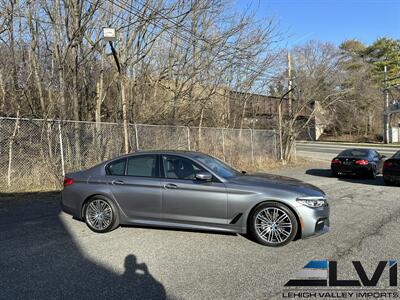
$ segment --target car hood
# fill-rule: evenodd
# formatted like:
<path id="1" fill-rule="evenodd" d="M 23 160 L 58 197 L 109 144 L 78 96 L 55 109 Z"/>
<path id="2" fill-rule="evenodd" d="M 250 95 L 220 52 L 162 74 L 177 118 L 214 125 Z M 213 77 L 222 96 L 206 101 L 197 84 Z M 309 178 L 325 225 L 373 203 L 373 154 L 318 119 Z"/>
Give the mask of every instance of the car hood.
<path id="1" fill-rule="evenodd" d="M 272 174 L 262 173 L 253 174 L 238 176 L 229 180 L 230 183 L 249 186 L 270 188 L 288 190 L 302 194 L 312 196 L 320 196 L 325 194 L 322 190 L 315 186 L 311 184 L 289 177 L 276 175 Z"/>

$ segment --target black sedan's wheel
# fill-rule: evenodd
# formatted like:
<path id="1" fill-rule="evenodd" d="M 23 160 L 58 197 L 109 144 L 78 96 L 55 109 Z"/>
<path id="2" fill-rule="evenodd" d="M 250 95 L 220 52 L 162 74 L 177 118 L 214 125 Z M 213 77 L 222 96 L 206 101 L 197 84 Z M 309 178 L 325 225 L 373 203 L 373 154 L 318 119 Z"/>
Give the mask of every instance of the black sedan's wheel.
<path id="1" fill-rule="evenodd" d="M 100 196 L 96 196 L 88 201 L 85 206 L 84 211 L 84 218 L 87 225 L 92 231 L 99 233 L 103 233 L 108 232 L 116 228 L 119 224 L 118 212 L 113 203 L 104 197 Z"/>
<path id="2" fill-rule="evenodd" d="M 295 217 L 291 210 L 279 203 L 273 202 L 269 203 L 266 203 L 259 206 L 250 217 L 250 230 L 253 237 L 260 243 L 267 246 L 276 247 L 284 246 L 293 240 L 297 232 L 298 225 Z"/>
<path id="3" fill-rule="evenodd" d="M 393 186 L 394 184 L 394 182 L 388 179 L 384 179 L 384 181 L 385 185 L 389 186 Z"/>
<path id="4" fill-rule="evenodd" d="M 372 167 L 368 175 L 369 175 L 368 177 L 372 179 L 376 179 L 377 175 L 377 171 L 375 167 Z"/>
<path id="5" fill-rule="evenodd" d="M 338 177 L 338 175 L 339 175 L 337 171 L 335 171 L 331 170 L 331 173 L 332 177 Z"/>

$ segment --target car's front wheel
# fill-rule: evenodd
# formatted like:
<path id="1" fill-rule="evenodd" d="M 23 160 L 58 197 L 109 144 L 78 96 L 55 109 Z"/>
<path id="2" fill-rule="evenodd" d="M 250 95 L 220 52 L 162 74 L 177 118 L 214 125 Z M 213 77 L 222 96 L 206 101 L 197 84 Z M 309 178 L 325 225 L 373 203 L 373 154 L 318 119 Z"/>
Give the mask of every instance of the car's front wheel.
<path id="1" fill-rule="evenodd" d="M 297 232 L 298 226 L 296 218 L 291 210 L 284 205 L 276 202 L 271 202 L 267 203 L 264 203 L 257 207 L 251 216 L 250 221 L 250 230 L 252 235 L 256 241 L 266 246 L 277 247 L 284 246 L 293 240 Z"/>
<path id="2" fill-rule="evenodd" d="M 95 196 L 89 200 L 86 204 L 84 208 L 84 219 L 88 227 L 93 231 L 99 233 L 103 233 L 108 232 L 118 227 L 119 223 L 119 219 L 117 210 L 112 202 L 106 198 L 101 196 Z"/>

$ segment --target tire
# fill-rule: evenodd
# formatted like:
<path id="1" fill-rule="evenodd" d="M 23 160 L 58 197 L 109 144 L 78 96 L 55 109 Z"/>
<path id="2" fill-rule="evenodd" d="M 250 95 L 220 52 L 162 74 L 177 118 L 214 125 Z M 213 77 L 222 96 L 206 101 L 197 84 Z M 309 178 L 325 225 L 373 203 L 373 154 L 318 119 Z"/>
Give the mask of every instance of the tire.
<path id="1" fill-rule="evenodd" d="M 372 179 L 376 179 L 377 175 L 377 171 L 375 167 L 372 167 L 372 168 L 368 175 L 368 178 Z"/>
<path id="2" fill-rule="evenodd" d="M 255 241 L 263 245 L 273 247 L 281 247 L 291 242 L 295 238 L 298 228 L 298 224 L 295 216 L 291 210 L 285 205 L 275 202 L 268 202 L 260 205 L 256 208 L 250 217 L 249 224 L 250 232 Z M 276 223 L 276 220 L 281 220 L 280 222 Z M 282 227 L 279 226 L 280 223 Z"/>
<path id="3" fill-rule="evenodd" d="M 394 182 L 388 179 L 384 179 L 384 182 L 386 186 L 393 186 L 394 184 Z"/>
<path id="4" fill-rule="evenodd" d="M 335 171 L 331 171 L 332 178 L 333 177 L 338 177 L 338 172 Z"/>
<path id="5" fill-rule="evenodd" d="M 83 211 L 84 220 L 88 227 L 93 231 L 97 233 L 104 233 L 109 232 L 113 230 L 119 226 L 119 212 L 114 203 L 105 197 L 98 195 L 90 199 L 85 205 Z M 100 215 L 97 213 L 100 212 Z"/>

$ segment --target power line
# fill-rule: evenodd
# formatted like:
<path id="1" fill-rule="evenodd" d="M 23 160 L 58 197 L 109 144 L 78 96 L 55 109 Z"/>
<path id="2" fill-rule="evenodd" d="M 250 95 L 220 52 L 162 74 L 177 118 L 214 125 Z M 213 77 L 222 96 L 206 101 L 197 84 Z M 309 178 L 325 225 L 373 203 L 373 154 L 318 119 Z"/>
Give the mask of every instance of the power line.
<path id="1" fill-rule="evenodd" d="M 166 28 L 161 25 L 158 24 L 155 20 L 147 19 L 140 15 L 141 11 L 125 2 L 120 0 L 121 1 L 115 0 L 106 0 L 109 2 L 114 5 L 115 5 L 125 11 L 135 16 L 143 21 L 147 21 L 151 23 L 152 23 L 153 26 L 157 27 L 157 28 L 167 32 L 172 35 L 174 35 L 174 33 L 172 33 Z M 190 43 L 191 41 L 179 36 L 180 39 L 186 41 L 184 42 Z"/>
<path id="2" fill-rule="evenodd" d="M 142 16 L 138 15 L 140 12 L 138 9 L 127 3 L 121 0 L 106 0 L 111 3 L 115 5 L 129 13 L 131 13 L 138 18 L 140 18 L 144 20 Z M 158 24 L 154 19 L 152 23 L 154 26 L 167 32 L 172 35 L 175 35 L 174 33 L 172 33 L 167 29 Z M 264 73 L 265 75 L 265 72 L 248 67 L 247 67 L 243 69 L 255 73 L 260 74 L 260 75 Z M 180 23 L 172 22 L 175 23 L 179 27 L 186 29 L 187 33 L 188 31 L 192 37 L 196 37 L 191 30 L 192 29 L 188 29 L 184 26 L 179 24 Z M 191 44 L 191 40 L 189 40 L 185 37 L 180 36 L 182 35 L 177 34 L 176 35 L 177 37 L 186 42 L 190 44 Z M 170 21 L 167 15 L 160 14 L 163 15 L 165 20 Z M 204 39 L 200 39 L 202 40 L 210 45 L 211 45 L 211 43 Z M 177 45 L 182 48 L 184 48 L 180 45 Z M 148 8 L 150 7 L 148 6 L 144 6 Z M 165 41 L 169 42 L 171 41 L 167 40 Z M 196 44 L 192 46 L 196 47 Z M 155 11 L 154 7 L 152 10 Z M 143 5 L 143 1 L 141 4 Z"/>
<path id="3" fill-rule="evenodd" d="M 164 31 L 173 36 L 175 36 L 191 45 L 191 41 L 182 36 L 177 33 L 172 32 L 166 28 L 162 26 L 164 25 L 160 25 L 154 20 L 149 20 L 145 19 L 142 15 L 140 15 L 141 11 L 134 7 L 124 2 L 119 0 L 115 3 L 116 0 L 106 0 L 110 3 L 118 7 L 124 11 L 129 13 L 133 15 L 139 19 L 146 21 L 151 21 L 152 25 L 160 29 L 164 32 Z M 250 71 L 257 74 L 262 75 L 262 74 L 267 75 L 271 78 L 280 78 L 280 76 L 273 75 L 269 72 L 265 72 L 248 67 L 241 68 L 244 71 Z M 109 13 L 126 22 L 129 22 L 128 26 L 137 22 L 131 22 L 122 17 L 121 15 L 106 9 L 100 5 L 98 7 L 104 11 Z M 163 36 L 164 35 L 159 35 L 160 38 L 164 40 L 168 43 L 172 42 Z M 180 44 L 176 44 L 176 46 L 182 49 L 187 50 L 187 48 Z M 94 5 L 91 0 L 86 0 L 90 3 Z M 179 25 L 179 27 L 185 27 L 183 26 Z M 164 17 L 168 20 L 167 16 Z M 197 45 L 192 45 L 195 47 Z"/>
<path id="4" fill-rule="evenodd" d="M 211 42 L 206 39 L 202 37 L 197 36 L 197 34 L 193 32 L 193 30 L 189 28 L 187 28 L 179 23 L 173 20 L 166 15 L 158 11 L 150 5 L 138 0 L 135 1 L 141 4 L 145 7 L 164 18 L 167 21 L 178 27 L 180 27 L 182 28 L 191 35 L 198 39 L 203 41 L 210 45 L 211 45 Z"/>
<path id="5" fill-rule="evenodd" d="M 121 4 L 120 3 L 116 3 L 111 0 L 106 0 L 109 2 L 113 5 L 114 5 L 120 8 L 124 11 L 129 13 L 135 16 L 139 19 L 147 21 L 143 17 L 139 15 L 140 11 L 136 9 L 133 11 L 123 6 L 123 4 L 125 4 L 125 6 L 130 6 L 125 3 Z M 125 28 L 128 27 L 133 24 L 137 21 L 131 22 L 120 15 L 104 8 L 105 7 L 99 6 L 100 9 L 128 23 L 119 29 L 117 30 L 121 30 L 121 28 Z M 165 31 L 171 35 L 175 35 L 172 33 L 167 29 L 159 25 L 153 20 L 151 22 L 154 26 L 163 31 Z M 165 41 L 169 43 L 171 41 L 170 40 L 161 35 L 159 37 Z M 179 44 L 175 45 L 182 49 L 186 51 L 186 48 Z M 190 43 L 190 41 L 186 40 L 180 36 L 178 37 L 182 40 L 184 40 L 188 43 Z M 90 0 L 86 0 L 90 3 L 92 4 L 94 3 Z"/>

